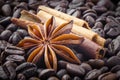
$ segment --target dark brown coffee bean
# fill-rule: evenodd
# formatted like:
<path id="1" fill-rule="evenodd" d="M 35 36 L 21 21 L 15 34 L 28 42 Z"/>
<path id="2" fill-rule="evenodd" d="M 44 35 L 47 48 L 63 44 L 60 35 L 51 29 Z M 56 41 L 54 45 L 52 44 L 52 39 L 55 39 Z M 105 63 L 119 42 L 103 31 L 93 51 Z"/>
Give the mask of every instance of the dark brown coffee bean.
<path id="1" fill-rule="evenodd" d="M 98 33 L 101 37 L 105 37 L 105 33 L 103 29 L 101 28 L 97 28 L 95 29 L 91 29 L 95 32 Z"/>
<path id="2" fill-rule="evenodd" d="M 24 55 L 25 51 L 21 48 L 14 46 L 8 46 L 5 48 L 5 52 L 8 54 L 12 54 L 13 56 L 13 54 L 18 55 Z"/>
<path id="3" fill-rule="evenodd" d="M 107 40 L 106 38 L 105 46 L 108 47 L 108 46 L 112 41 L 111 37 L 110 39 L 109 37 Z"/>
<path id="4" fill-rule="evenodd" d="M 22 74 L 21 73 L 17 75 L 17 80 L 26 80 L 26 77 Z"/>
<path id="5" fill-rule="evenodd" d="M 11 23 L 11 17 L 3 17 L 1 18 L 0 19 L 0 25 L 5 26 L 6 26 Z"/>
<path id="6" fill-rule="evenodd" d="M 83 63 L 80 65 L 83 69 L 84 67 L 84 69 L 86 73 L 92 70 L 92 68 L 89 64 L 85 63 Z"/>
<path id="7" fill-rule="evenodd" d="M 22 38 L 25 38 L 23 37 L 28 36 L 28 32 L 26 30 L 22 29 L 18 29 L 17 31 Z"/>
<path id="8" fill-rule="evenodd" d="M 67 74 L 65 74 L 62 78 L 61 80 L 71 80 L 71 77 Z"/>
<path id="9" fill-rule="evenodd" d="M 84 67 L 83 69 L 80 65 L 72 64 L 67 64 L 67 67 L 66 68 L 68 73 L 72 75 L 79 76 L 83 76 L 85 73 Z"/>
<path id="10" fill-rule="evenodd" d="M 6 60 L 16 62 L 14 63 L 19 64 L 25 62 L 25 58 L 23 56 L 17 55 L 8 55 L 10 56 L 6 57 Z"/>
<path id="11" fill-rule="evenodd" d="M 9 30 L 5 30 L 0 34 L 2 35 L 0 35 L 2 39 L 7 41 L 12 34 L 13 33 Z"/>
<path id="12" fill-rule="evenodd" d="M 107 61 L 107 65 L 110 67 L 112 67 L 116 65 L 120 65 L 119 60 L 120 62 L 120 57 L 116 56 L 114 56 L 110 57 Z"/>
<path id="13" fill-rule="evenodd" d="M 5 2 L 2 0 L 0 0 L 0 7 L 2 7 L 3 6 Z"/>
<path id="14" fill-rule="evenodd" d="M 73 1 L 69 4 L 69 8 L 72 8 L 70 9 L 74 8 L 79 7 L 84 5 L 84 0 L 71 0 Z"/>
<path id="15" fill-rule="evenodd" d="M 98 18 L 97 17 L 96 22 L 101 22 L 103 25 L 106 24 L 106 17 L 102 16 Z"/>
<path id="16" fill-rule="evenodd" d="M 85 20 L 87 21 L 91 28 L 92 27 L 93 27 L 95 23 L 95 19 L 94 18 L 90 16 L 86 16 Z"/>
<path id="17" fill-rule="evenodd" d="M 103 6 L 104 7 L 94 6 L 91 8 L 93 9 L 98 13 L 96 14 L 101 14 L 106 12 L 107 10 L 107 8 Z"/>
<path id="18" fill-rule="evenodd" d="M 92 12 L 88 13 L 87 13 L 83 15 L 84 20 L 87 16 L 90 16 L 94 18 L 95 20 L 97 17 L 98 16 L 94 13 L 90 13 Z"/>
<path id="19" fill-rule="evenodd" d="M 116 73 L 106 72 L 108 73 L 105 73 L 101 74 L 98 78 L 98 80 L 117 80 L 117 76 Z"/>
<path id="20" fill-rule="evenodd" d="M 21 2 L 21 3 L 14 7 L 14 11 L 15 11 L 20 8 L 23 9 L 28 10 L 28 4 L 25 2 Z"/>
<path id="21" fill-rule="evenodd" d="M 50 77 L 46 80 L 60 80 L 56 77 Z"/>
<path id="22" fill-rule="evenodd" d="M 81 80 L 81 78 L 77 76 L 76 76 L 72 79 L 75 80 Z"/>
<path id="23" fill-rule="evenodd" d="M 17 45 L 18 44 L 21 39 L 22 41 L 22 38 L 19 34 L 18 32 L 14 32 L 10 37 L 8 41 L 14 45 Z"/>
<path id="24" fill-rule="evenodd" d="M 1 65 L 0 68 L 0 79 L 4 80 L 8 79 L 8 77 L 4 70 L 3 71 L 3 67 Z"/>
<path id="25" fill-rule="evenodd" d="M 55 1 L 50 1 L 49 0 L 48 5 L 53 8 L 60 4 L 60 1 L 59 0 L 53 0 Z"/>
<path id="26" fill-rule="evenodd" d="M 45 79 L 44 80 L 50 77 L 51 76 L 55 76 L 56 74 L 54 69 L 46 69 L 42 70 L 39 74 L 39 78 L 41 79 Z"/>
<path id="27" fill-rule="evenodd" d="M 89 66 L 90 64 L 92 68 L 100 68 L 104 66 L 105 64 L 103 60 L 99 59 L 90 59 L 88 62 Z"/>
<path id="28" fill-rule="evenodd" d="M 91 8 L 95 5 L 91 2 L 88 2 L 84 5 L 90 8 Z"/>
<path id="29" fill-rule="evenodd" d="M 12 45 L 6 41 L 2 40 L 0 40 L 0 49 L 3 50 L 8 46 Z"/>
<path id="30" fill-rule="evenodd" d="M 4 30 L 4 28 L 1 24 L 0 27 L 0 35 Z M 1 39 L 1 38 L 0 37 L 0 39 Z"/>
<path id="31" fill-rule="evenodd" d="M 27 69 L 36 67 L 36 65 L 32 63 L 28 62 L 25 62 L 23 63 L 18 66 L 17 65 L 16 71 L 19 73 Z"/>
<path id="32" fill-rule="evenodd" d="M 3 8 L 1 8 L 4 16 L 10 16 L 12 12 L 11 7 L 9 4 L 6 4 L 1 7 Z"/>
<path id="33" fill-rule="evenodd" d="M 62 69 L 58 71 L 57 74 L 58 78 L 61 79 L 63 75 L 67 74 L 67 71 L 64 69 Z"/>
<path id="34" fill-rule="evenodd" d="M 119 51 L 116 56 L 120 57 L 120 51 Z"/>
<path id="35" fill-rule="evenodd" d="M 10 80 L 14 80 L 16 76 L 16 74 L 15 67 L 18 66 L 14 63 L 10 61 L 8 61 L 4 63 L 3 68 L 5 71 Z"/>
<path id="36" fill-rule="evenodd" d="M 108 46 L 108 48 L 109 52 L 114 54 L 120 50 L 120 40 L 116 39 L 112 40 L 112 41 Z"/>
<path id="37" fill-rule="evenodd" d="M 18 73 L 23 73 L 21 74 L 26 75 L 24 76 L 28 78 L 33 76 L 36 75 L 37 71 L 37 66 L 34 64 L 29 62 L 25 62 L 25 63 L 20 64 L 22 65 L 17 66 L 16 71 Z"/>
<path id="38" fill-rule="evenodd" d="M 68 62 L 61 60 L 57 62 L 59 63 L 58 64 L 59 68 L 66 69 L 66 67 L 68 63 Z"/>
<path id="39" fill-rule="evenodd" d="M 96 11 L 92 9 L 88 9 L 84 11 L 83 14 L 92 13 L 96 14 Z"/>
<path id="40" fill-rule="evenodd" d="M 93 29 L 100 28 L 104 29 L 103 28 L 103 24 L 100 22 L 96 22 L 94 25 Z"/>
<path id="41" fill-rule="evenodd" d="M 84 61 L 85 59 L 84 55 L 80 53 L 76 53 L 76 55 L 80 61 Z"/>
<path id="42" fill-rule="evenodd" d="M 20 7 L 19 9 L 15 10 L 12 17 L 19 18 L 20 17 L 20 13 L 22 10 Z"/>
<path id="43" fill-rule="evenodd" d="M 120 65 L 118 65 L 114 66 L 111 70 L 111 72 L 115 73 L 120 70 Z"/>
<path id="44" fill-rule="evenodd" d="M 98 76 L 107 71 L 109 69 L 106 67 L 102 67 L 102 68 L 98 70 L 99 69 L 94 69 L 88 72 L 85 76 L 85 80 L 94 80 L 98 78 Z"/>
<path id="45" fill-rule="evenodd" d="M 12 31 L 12 32 L 16 31 L 18 27 L 14 24 L 10 23 L 12 24 L 8 25 L 6 29 Z"/>

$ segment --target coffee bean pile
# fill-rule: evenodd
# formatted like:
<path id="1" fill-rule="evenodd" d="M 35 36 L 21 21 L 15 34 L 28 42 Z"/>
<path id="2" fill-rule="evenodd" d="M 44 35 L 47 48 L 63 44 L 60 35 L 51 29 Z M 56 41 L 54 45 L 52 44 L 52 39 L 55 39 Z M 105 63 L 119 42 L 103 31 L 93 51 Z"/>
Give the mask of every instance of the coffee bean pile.
<path id="1" fill-rule="evenodd" d="M 0 0 L 0 80 L 120 80 L 120 1 L 118 0 L 118 3 L 112 4 L 114 3 L 109 0 Z M 56 71 L 52 69 L 45 69 L 44 66 L 40 67 L 39 67 L 35 64 L 28 62 L 26 62 L 27 56 L 31 53 L 32 49 L 25 50 L 16 46 L 20 40 L 22 40 L 24 37 L 29 36 L 27 30 L 20 27 L 12 23 L 11 20 L 12 17 L 18 18 L 20 17 L 20 13 L 22 10 L 26 10 L 34 14 L 35 14 L 39 11 L 38 6 L 40 5 L 44 5 L 52 8 L 70 15 L 84 20 L 87 21 L 92 30 L 97 33 L 102 37 L 106 39 L 105 47 L 106 49 L 106 54 L 104 58 L 100 59 L 86 59 L 86 56 L 81 52 L 74 48 L 73 49 L 76 55 L 81 61 L 82 62 L 80 65 L 72 64 L 66 61 L 60 60 L 58 62 L 58 70 Z"/>

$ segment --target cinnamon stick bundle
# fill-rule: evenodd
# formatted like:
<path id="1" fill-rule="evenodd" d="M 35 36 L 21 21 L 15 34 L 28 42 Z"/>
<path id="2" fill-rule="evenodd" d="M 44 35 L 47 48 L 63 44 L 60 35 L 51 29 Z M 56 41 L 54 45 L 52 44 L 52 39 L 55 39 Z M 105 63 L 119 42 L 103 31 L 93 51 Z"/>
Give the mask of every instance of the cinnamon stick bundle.
<path id="1" fill-rule="evenodd" d="M 66 14 L 58 11 L 44 6 L 40 6 L 39 8 L 40 10 L 37 15 L 37 16 L 41 18 L 43 22 L 45 21 L 52 16 L 55 16 L 57 23 L 57 24 L 61 24 L 65 22 L 69 22 L 70 20 L 74 20 L 74 25 L 72 31 L 72 32 L 76 34 L 81 35 L 93 41 L 101 46 L 104 46 L 104 44 L 106 40 L 98 35 L 98 34 L 90 30 L 90 28 L 87 23 L 86 21 L 85 23 L 85 21 L 74 17 Z"/>
<path id="2" fill-rule="evenodd" d="M 104 48 L 90 40 L 91 39 L 84 38 L 84 40 L 82 44 L 80 46 L 79 44 L 79 49 L 83 51 L 88 57 L 89 55 L 89 58 L 102 58 L 105 54 Z M 21 18 L 20 19 L 14 18 L 11 19 L 13 23 L 14 23 L 24 28 L 27 28 L 27 25 L 33 24 L 37 24 L 42 25 L 42 24 L 38 22 L 43 22 L 47 20 L 45 19 L 49 19 L 50 15 L 48 15 L 50 14 L 46 15 L 46 18 L 40 17 L 41 18 L 36 17 L 38 16 L 34 17 L 34 14 L 29 13 L 25 11 L 22 11 L 21 14 Z M 74 30 L 70 33 L 74 33 L 80 35 L 79 33 L 84 34 L 82 33 L 83 32 L 79 32 L 79 28 L 80 30 L 81 31 L 81 30 L 86 31 L 86 30 L 89 32 L 84 32 L 85 35 L 87 33 L 86 37 L 88 35 L 89 35 L 92 36 L 90 32 L 93 32 L 85 28 L 81 27 L 77 26 L 79 25 L 73 24 L 73 26 L 76 26 L 71 30 Z M 57 25 L 59 25 L 63 23 L 64 22 L 68 22 L 66 21 L 61 19 L 61 18 L 56 17 L 54 18 L 58 21 L 62 21 L 59 23 L 57 21 Z M 87 37 L 91 38 L 89 36 Z M 23 17 L 24 16 L 26 17 Z"/>

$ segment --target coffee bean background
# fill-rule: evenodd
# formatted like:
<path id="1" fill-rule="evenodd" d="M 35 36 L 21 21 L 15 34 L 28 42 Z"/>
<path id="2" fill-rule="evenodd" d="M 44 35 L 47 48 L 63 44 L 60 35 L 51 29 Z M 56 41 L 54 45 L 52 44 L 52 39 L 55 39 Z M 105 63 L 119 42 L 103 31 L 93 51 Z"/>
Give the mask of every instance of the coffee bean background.
<path id="1" fill-rule="evenodd" d="M 0 0 L 0 80 L 120 80 L 120 1 L 118 0 L 117 2 L 113 2 L 109 0 Z M 34 14 L 35 14 L 39 11 L 38 6 L 40 5 L 44 5 L 52 8 L 70 15 L 84 20 L 87 21 L 92 30 L 97 33 L 102 37 L 106 39 L 105 47 L 107 51 L 105 57 L 101 59 L 87 59 L 87 57 L 82 52 L 78 52 L 77 50 L 73 48 L 75 51 L 76 56 L 82 61 L 81 65 L 72 64 L 66 61 L 59 60 L 58 63 L 58 69 L 59 70 L 55 71 L 52 69 L 47 69 L 43 66 L 39 66 L 32 63 L 26 62 L 27 57 L 33 49 L 33 48 L 26 50 L 21 49 L 23 48 L 16 47 L 16 44 L 26 36 L 29 36 L 27 30 L 24 29 L 16 25 L 11 22 L 11 18 L 14 17 L 18 18 L 20 17 L 20 13 L 22 10 L 26 10 Z"/>

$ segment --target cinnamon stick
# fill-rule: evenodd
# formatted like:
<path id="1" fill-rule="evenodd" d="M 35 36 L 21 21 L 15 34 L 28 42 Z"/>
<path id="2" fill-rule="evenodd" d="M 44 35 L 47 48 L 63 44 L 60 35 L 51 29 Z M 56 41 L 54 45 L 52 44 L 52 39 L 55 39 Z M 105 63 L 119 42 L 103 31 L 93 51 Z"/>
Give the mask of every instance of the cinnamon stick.
<path id="1" fill-rule="evenodd" d="M 75 24 L 81 27 L 84 27 L 88 29 L 92 29 L 87 25 L 89 24 L 85 21 L 81 19 L 79 19 L 75 17 L 71 16 L 59 11 L 43 6 L 40 6 L 39 9 L 50 14 L 54 16 L 59 17 L 69 22 L 71 19 L 73 20 Z M 38 14 L 39 14 L 39 13 L 38 12 Z"/>
<path id="2" fill-rule="evenodd" d="M 78 26 L 77 24 L 73 24 L 72 32 L 78 35 L 81 35 L 93 41 L 101 46 L 104 46 L 104 44 L 106 40 L 105 39 L 101 37 L 96 33 L 91 30 L 87 29 L 83 27 Z M 55 16 L 53 15 L 52 15 L 42 10 L 40 10 L 37 15 L 38 16 L 42 19 L 43 23 L 44 22 L 49 18 L 52 16 Z M 56 16 L 55 17 L 56 21 L 58 25 L 59 25 L 63 23 L 68 22 L 67 20 L 60 18 Z M 67 16 L 62 15 L 65 17 Z M 73 18 L 69 19 L 72 20 L 72 19 Z M 58 13 L 57 11 L 56 14 Z M 83 22 L 83 21 L 82 20 L 82 22 Z"/>

